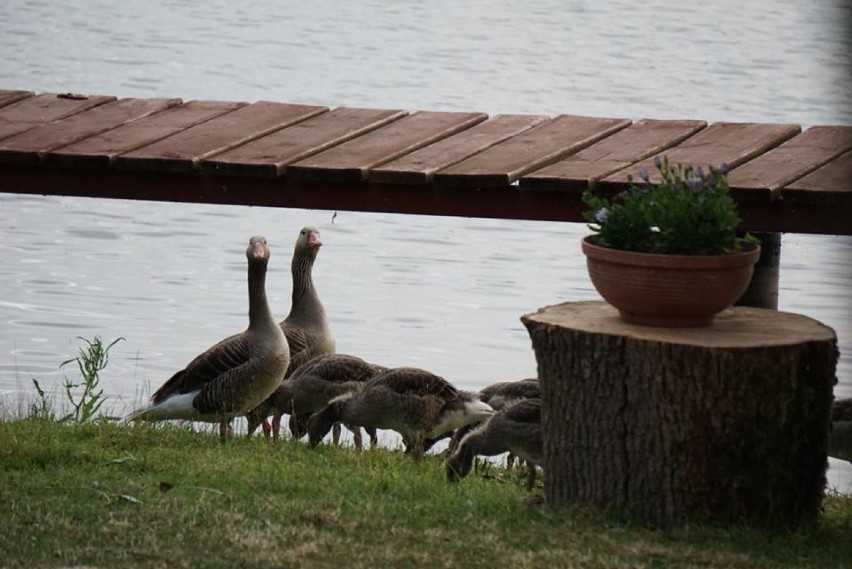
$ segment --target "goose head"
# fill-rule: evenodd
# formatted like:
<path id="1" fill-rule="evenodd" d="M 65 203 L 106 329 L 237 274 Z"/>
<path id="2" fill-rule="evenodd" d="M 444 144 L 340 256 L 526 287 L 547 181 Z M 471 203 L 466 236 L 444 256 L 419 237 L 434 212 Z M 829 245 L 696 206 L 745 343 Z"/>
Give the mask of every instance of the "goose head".
<path id="1" fill-rule="evenodd" d="M 428 438 L 436 438 L 448 432 L 470 425 L 481 423 L 494 414 L 495 410 L 488 404 L 480 400 L 478 394 L 466 391 L 460 391 L 458 398 L 447 406 L 437 422 L 428 433 Z"/>
<path id="2" fill-rule="evenodd" d="M 301 229 L 295 245 L 294 255 L 307 255 L 314 258 L 322 244 L 319 231 L 316 227 L 310 226 L 306 226 Z"/>
<path id="3" fill-rule="evenodd" d="M 266 238 L 262 236 L 252 236 L 249 242 L 249 245 L 246 251 L 246 255 L 249 263 L 267 263 L 270 256 L 270 251 L 268 247 Z"/>
<path id="4" fill-rule="evenodd" d="M 471 447 L 467 445 L 463 445 L 458 448 L 449 458 L 446 464 L 446 473 L 447 481 L 451 483 L 459 482 L 461 478 L 465 477 L 471 472 L 475 456 Z"/>

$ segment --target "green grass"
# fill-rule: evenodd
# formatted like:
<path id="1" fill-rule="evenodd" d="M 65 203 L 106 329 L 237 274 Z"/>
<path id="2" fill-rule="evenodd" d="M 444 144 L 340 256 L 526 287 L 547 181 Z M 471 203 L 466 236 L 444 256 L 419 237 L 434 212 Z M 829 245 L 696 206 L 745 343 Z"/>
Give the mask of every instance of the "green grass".
<path id="1" fill-rule="evenodd" d="M 441 461 L 432 456 L 417 465 L 399 452 L 379 449 L 362 453 L 326 446 L 311 451 L 305 444 L 285 440 L 272 447 L 259 437 L 233 439 L 223 447 L 216 436 L 178 427 L 129 427 L 106 423 L 63 425 L 49 421 L 28 419 L 0 422 L 0 566 L 9 567 L 293 567 L 641 567 L 852 567 L 852 496 L 832 496 L 825 500 L 825 511 L 816 527 L 781 533 L 737 527 L 688 527 L 659 532 L 582 510 L 555 513 L 542 503 L 540 487 L 531 494 L 523 490 L 521 477 L 493 467 L 488 476 L 472 475 L 457 485 L 446 484 Z"/>

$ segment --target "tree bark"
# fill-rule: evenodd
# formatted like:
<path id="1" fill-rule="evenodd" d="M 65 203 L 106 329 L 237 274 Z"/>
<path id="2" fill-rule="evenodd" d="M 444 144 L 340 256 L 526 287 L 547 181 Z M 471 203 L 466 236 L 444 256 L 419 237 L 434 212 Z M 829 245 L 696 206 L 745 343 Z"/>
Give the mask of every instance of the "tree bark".
<path id="1" fill-rule="evenodd" d="M 838 352 L 834 330 L 805 316 L 759 308 L 735 307 L 722 312 L 709 327 L 690 329 L 652 328 L 628 324 L 619 319 L 617 311 L 603 302 L 574 302 L 547 307 L 521 318 L 531 335 L 541 383 L 546 502 L 555 507 L 583 504 L 614 511 L 660 527 L 684 521 L 747 521 L 773 525 L 793 525 L 817 518 L 824 491 L 830 411 Z"/>

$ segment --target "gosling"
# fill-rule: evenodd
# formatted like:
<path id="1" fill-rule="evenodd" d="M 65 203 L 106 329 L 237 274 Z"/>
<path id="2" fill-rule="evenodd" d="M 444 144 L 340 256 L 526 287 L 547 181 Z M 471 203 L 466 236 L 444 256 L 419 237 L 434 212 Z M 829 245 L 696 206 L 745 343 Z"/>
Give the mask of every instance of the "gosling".
<path id="1" fill-rule="evenodd" d="M 525 399 L 510 405 L 498 411 L 489 419 L 462 439 L 457 448 L 447 460 L 446 469 L 447 480 L 452 483 L 458 481 L 469 474 L 476 456 L 495 456 L 508 451 L 527 462 L 528 472 L 526 488 L 532 490 L 536 477 L 536 465 L 541 466 L 543 461 L 543 444 L 541 424 L 541 399 Z"/>

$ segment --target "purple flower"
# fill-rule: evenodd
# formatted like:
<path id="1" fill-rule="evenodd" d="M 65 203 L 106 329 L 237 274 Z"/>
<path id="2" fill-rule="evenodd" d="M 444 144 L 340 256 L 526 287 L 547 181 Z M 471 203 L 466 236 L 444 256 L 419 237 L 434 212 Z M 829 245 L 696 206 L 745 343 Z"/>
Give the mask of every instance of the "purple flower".
<path id="1" fill-rule="evenodd" d="M 609 211 L 605 208 L 599 208 L 595 213 L 595 220 L 599 223 L 605 223 L 609 216 Z"/>
<path id="2" fill-rule="evenodd" d="M 691 176 L 685 180 L 688 188 L 694 193 L 699 191 L 703 187 L 704 183 L 704 178 L 697 176 Z"/>
<path id="3" fill-rule="evenodd" d="M 697 172 L 697 176 L 703 180 L 705 176 L 704 172 L 703 167 L 699 165 L 696 172 Z"/>
<path id="4" fill-rule="evenodd" d="M 648 173 L 646 169 L 642 168 L 639 172 L 639 177 L 648 184 L 650 182 L 650 178 Z"/>
<path id="5" fill-rule="evenodd" d="M 723 175 L 727 175 L 730 170 L 730 166 L 726 163 L 722 163 L 719 169 L 719 170 Z"/>
<path id="6" fill-rule="evenodd" d="M 662 161 L 659 155 L 658 155 L 654 157 L 654 164 L 657 169 L 662 169 Z"/>

